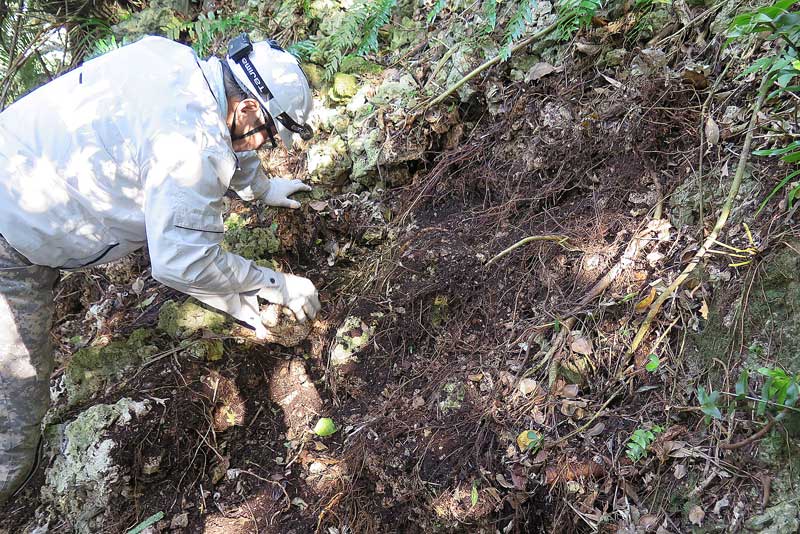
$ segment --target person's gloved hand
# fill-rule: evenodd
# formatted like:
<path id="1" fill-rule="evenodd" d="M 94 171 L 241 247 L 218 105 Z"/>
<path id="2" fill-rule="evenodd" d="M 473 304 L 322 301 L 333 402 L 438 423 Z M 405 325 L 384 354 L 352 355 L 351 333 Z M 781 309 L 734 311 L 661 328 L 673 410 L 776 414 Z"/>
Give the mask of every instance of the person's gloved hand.
<path id="1" fill-rule="evenodd" d="M 262 288 L 258 293 L 259 297 L 272 303 L 288 307 L 294 314 L 298 321 L 303 322 L 308 318 L 314 318 L 321 308 L 317 290 L 314 285 L 309 279 L 289 274 L 275 272 L 276 287 Z"/>
<path id="2" fill-rule="evenodd" d="M 289 179 L 276 177 L 269 180 L 269 188 L 267 192 L 261 200 L 268 206 L 296 209 L 300 207 L 300 203 L 288 197 L 298 192 L 304 192 L 311 191 L 311 187 L 305 184 L 300 179 Z"/>

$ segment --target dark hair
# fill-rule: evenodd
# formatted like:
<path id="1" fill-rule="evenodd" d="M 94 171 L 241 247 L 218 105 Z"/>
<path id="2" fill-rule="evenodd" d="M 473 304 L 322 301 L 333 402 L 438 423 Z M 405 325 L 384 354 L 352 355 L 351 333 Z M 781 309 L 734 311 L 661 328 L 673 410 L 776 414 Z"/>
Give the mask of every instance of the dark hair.
<path id="1" fill-rule="evenodd" d="M 229 66 L 224 59 L 222 61 L 223 81 L 226 97 L 239 100 L 243 100 L 251 97 L 239 84 L 235 78 Z"/>

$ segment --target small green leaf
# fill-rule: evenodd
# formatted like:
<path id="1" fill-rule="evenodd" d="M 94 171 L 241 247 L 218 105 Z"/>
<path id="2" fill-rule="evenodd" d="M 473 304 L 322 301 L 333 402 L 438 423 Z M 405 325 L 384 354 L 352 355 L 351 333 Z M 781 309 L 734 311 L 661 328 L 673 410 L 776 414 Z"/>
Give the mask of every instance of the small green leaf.
<path id="1" fill-rule="evenodd" d="M 648 372 L 655 372 L 658 368 L 660 364 L 660 360 L 655 354 L 651 353 L 648 357 L 649 360 L 645 367 Z"/>
<path id="2" fill-rule="evenodd" d="M 737 399 L 740 399 L 747 395 L 749 388 L 749 374 L 746 370 L 742 370 L 738 379 L 735 385 L 735 391 L 737 395 Z"/>
<path id="3" fill-rule="evenodd" d="M 473 507 L 477 504 L 479 496 L 477 488 L 477 481 L 473 481 L 471 492 L 471 503 Z"/>
<path id="4" fill-rule="evenodd" d="M 331 418 L 321 418 L 317 423 L 314 428 L 313 432 L 321 437 L 325 437 L 329 436 L 333 434 L 338 430 L 336 426 Z"/>

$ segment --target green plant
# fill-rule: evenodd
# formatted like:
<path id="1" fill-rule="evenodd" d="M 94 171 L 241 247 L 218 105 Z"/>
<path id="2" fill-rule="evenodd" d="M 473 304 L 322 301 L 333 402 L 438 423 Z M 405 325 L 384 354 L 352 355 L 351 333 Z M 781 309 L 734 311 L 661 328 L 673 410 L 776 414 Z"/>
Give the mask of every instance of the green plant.
<path id="1" fill-rule="evenodd" d="M 558 5 L 557 14 L 558 16 L 556 34 L 562 40 L 570 39 L 577 31 L 590 25 L 592 19 L 596 14 L 602 5 L 602 0 L 562 0 Z"/>
<path id="2" fill-rule="evenodd" d="M 757 414 L 762 415 L 765 413 L 768 403 L 774 403 L 781 406 L 792 406 L 798 401 L 798 376 L 794 376 L 788 375 L 783 369 L 772 369 L 763 367 L 758 369 L 758 373 L 767 378 L 762 387 L 760 400 L 757 405 Z"/>
<path id="3" fill-rule="evenodd" d="M 182 32 L 188 32 L 192 47 L 199 56 L 204 57 L 209 55 L 215 51 L 216 47 L 233 33 L 250 29 L 256 24 L 255 19 L 244 13 L 235 13 L 229 16 L 222 16 L 212 11 L 207 13 L 201 13 L 195 21 L 183 22 L 176 22 L 163 29 L 169 38 L 178 40 Z"/>
<path id="4" fill-rule="evenodd" d="M 701 410 L 705 415 L 705 420 L 706 424 L 709 424 L 712 418 L 717 419 L 722 419 L 722 415 L 718 406 L 719 399 L 720 395 L 720 391 L 711 391 L 707 393 L 703 386 L 698 386 L 697 391 L 697 395 Z"/>
<path id="5" fill-rule="evenodd" d="M 447 4 L 447 0 L 436 0 L 436 1 L 430 12 L 428 14 L 426 18 L 429 25 L 434 22 L 436 18 L 441 12 Z"/>
<path id="6" fill-rule="evenodd" d="M 350 55 L 362 56 L 378 49 L 379 30 L 387 23 L 392 12 L 397 4 L 397 0 L 357 0 L 344 14 L 339 26 L 328 35 L 316 42 L 314 47 L 309 43 L 304 44 L 302 49 L 294 49 L 294 52 L 307 53 L 309 57 L 315 53 L 321 57 L 317 60 L 325 65 L 324 79 L 330 81 L 338 71 L 343 59 Z"/>
<path id="7" fill-rule="evenodd" d="M 501 60 L 504 61 L 510 57 L 512 45 L 521 37 L 528 23 L 532 21 L 533 8 L 538 4 L 537 0 L 521 0 L 516 9 L 513 13 L 506 26 L 503 43 L 500 53 Z"/>
<path id="8" fill-rule="evenodd" d="M 493 32 L 497 24 L 497 0 L 485 0 L 483 4 L 483 14 L 486 22 L 482 32 L 486 34 Z"/>
<path id="9" fill-rule="evenodd" d="M 114 35 L 110 35 L 106 37 L 100 38 L 94 42 L 91 52 L 85 56 L 85 61 L 102 55 L 106 53 L 119 48 L 129 43 L 128 38 L 124 38 L 118 41 Z"/>
<path id="10" fill-rule="evenodd" d="M 626 455 L 631 461 L 635 463 L 647 456 L 647 452 L 659 433 L 663 432 L 663 427 L 655 425 L 648 429 L 636 429 L 628 440 L 626 448 Z"/>
<path id="11" fill-rule="evenodd" d="M 792 0 L 778 0 L 773 5 L 762 7 L 756 10 L 744 13 L 734 18 L 728 31 L 727 45 L 736 40 L 757 34 L 766 41 L 775 42 L 777 53 L 767 55 L 753 62 L 741 75 L 762 72 L 777 86 L 766 98 L 772 98 L 787 92 L 795 93 L 800 91 L 800 86 L 791 83 L 800 72 L 800 61 L 798 57 L 798 44 L 800 37 L 800 11 L 790 10 L 796 2 Z M 783 161 L 794 164 L 800 162 L 800 142 L 794 141 L 783 147 L 755 150 L 752 154 L 760 156 L 780 156 Z M 791 171 L 776 185 L 762 202 L 756 213 L 757 216 L 772 198 L 796 177 L 800 174 L 800 170 Z M 795 186 L 788 192 L 788 205 L 791 209 L 800 190 L 800 186 Z"/>

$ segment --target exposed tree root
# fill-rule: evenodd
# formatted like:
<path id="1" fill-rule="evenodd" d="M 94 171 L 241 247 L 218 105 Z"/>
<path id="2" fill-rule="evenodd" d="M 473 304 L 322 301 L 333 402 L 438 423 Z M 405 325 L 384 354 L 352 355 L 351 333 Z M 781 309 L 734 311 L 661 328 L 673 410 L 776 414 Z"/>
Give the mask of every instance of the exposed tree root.
<path id="1" fill-rule="evenodd" d="M 498 260 L 516 249 L 528 243 L 540 241 L 555 241 L 555 242 L 568 250 L 576 250 L 568 246 L 568 237 L 561 235 L 540 235 L 538 236 L 531 236 L 524 238 L 502 251 L 486 262 L 485 266 L 487 266 Z"/>
<path id="2" fill-rule="evenodd" d="M 669 287 L 651 304 L 648 314 L 641 325 L 627 353 L 628 356 L 632 355 L 638 348 L 648 333 L 653 320 L 660 310 L 663 304 L 683 283 L 694 270 L 713 245 L 727 221 L 744 175 L 746 165 L 749 157 L 753 134 L 757 121 L 758 115 L 772 81 L 772 77 L 768 75 L 763 78 L 753 110 L 747 133 L 744 142 L 736 173 L 732 181 L 727 198 L 723 206 L 719 217 L 713 229 L 688 265 Z"/>

